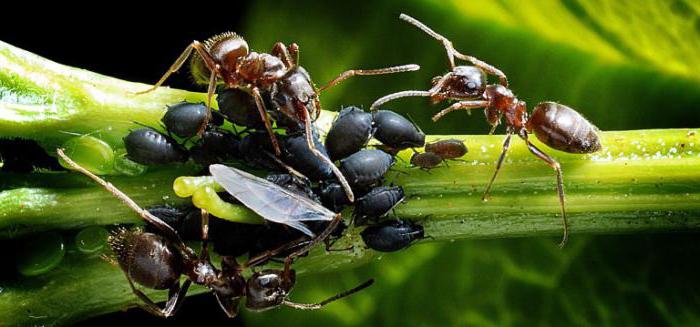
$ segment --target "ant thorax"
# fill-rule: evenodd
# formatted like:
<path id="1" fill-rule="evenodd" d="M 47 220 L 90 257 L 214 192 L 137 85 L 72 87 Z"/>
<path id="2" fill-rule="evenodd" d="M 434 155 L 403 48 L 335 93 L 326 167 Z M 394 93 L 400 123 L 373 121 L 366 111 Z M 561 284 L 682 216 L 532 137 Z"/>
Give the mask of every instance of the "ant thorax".
<path id="1" fill-rule="evenodd" d="M 252 52 L 247 55 L 239 59 L 234 74 L 238 75 L 242 81 L 252 84 L 258 84 L 260 83 L 269 85 L 275 81 L 283 77 L 287 70 L 282 60 L 275 56 L 265 53 Z"/>

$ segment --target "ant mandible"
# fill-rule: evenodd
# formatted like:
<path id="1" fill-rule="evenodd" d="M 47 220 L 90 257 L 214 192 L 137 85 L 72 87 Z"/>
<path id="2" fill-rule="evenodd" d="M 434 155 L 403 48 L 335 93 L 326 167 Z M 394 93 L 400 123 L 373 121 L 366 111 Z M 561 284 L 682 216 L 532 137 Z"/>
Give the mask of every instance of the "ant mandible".
<path id="1" fill-rule="evenodd" d="M 477 108 L 484 108 L 487 121 L 492 126 L 490 135 L 505 116 L 506 136 L 494 173 L 485 190 L 482 199 L 486 200 L 510 145 L 511 138 L 514 133 L 525 141 L 529 151 L 556 171 L 557 181 L 557 189 L 560 203 L 563 226 L 563 235 L 560 246 L 564 246 L 568 238 L 568 225 L 565 206 L 562 171 L 559 163 L 529 141 L 528 134 L 533 132 L 540 141 L 550 147 L 565 152 L 582 154 L 596 152 L 601 148 L 597 128 L 572 108 L 553 102 L 542 102 L 537 105 L 529 117 L 525 102 L 518 100 L 509 88 L 506 75 L 498 69 L 472 56 L 462 54 L 453 47 L 452 42 L 413 17 L 401 13 L 401 19 L 415 26 L 427 34 L 441 42 L 446 49 L 451 71 L 433 79 L 433 87 L 426 91 L 412 90 L 399 92 L 387 95 L 375 101 L 370 108 L 375 112 L 381 105 L 398 98 L 415 96 L 430 97 L 434 104 L 447 100 L 459 101 L 432 116 L 433 121 L 437 121 L 449 113 L 461 109 L 470 111 Z M 499 84 L 487 84 L 487 74 L 494 75 L 499 79 Z M 473 64 L 475 66 L 455 65 L 455 57 Z"/>
<path id="2" fill-rule="evenodd" d="M 302 239 L 295 240 L 276 249 L 269 250 L 248 260 L 245 264 L 239 265 L 234 256 L 222 256 L 221 269 L 216 268 L 211 262 L 208 250 L 209 218 L 207 211 L 202 211 L 201 236 L 202 241 L 199 255 L 191 248 L 185 244 L 179 235 L 171 226 L 141 207 L 119 189 L 84 168 L 65 155 L 62 149 L 57 149 L 57 154 L 74 169 L 95 181 L 141 216 L 147 222 L 156 228 L 161 234 L 156 234 L 137 230 L 119 229 L 109 237 L 109 243 L 116 256 L 116 260 L 126 276 L 133 293 L 143 302 L 142 308 L 154 315 L 168 317 L 174 315 L 181 306 L 189 287 L 193 283 L 205 286 L 213 292 L 222 310 L 231 318 L 236 317 L 241 299 L 246 297 L 245 308 L 254 311 L 265 311 L 282 305 L 298 309 L 312 310 L 319 309 L 329 303 L 357 292 L 373 284 L 373 278 L 356 287 L 314 304 L 295 303 L 288 300 L 288 296 L 295 284 L 296 274 L 291 265 L 293 259 L 307 252 L 330 235 L 341 221 L 339 213 L 323 232 L 309 241 Z M 283 270 L 267 269 L 255 272 L 247 280 L 242 274 L 244 269 L 259 266 L 272 257 L 298 245 L 302 247 L 285 257 Z M 167 289 L 170 293 L 165 305 L 162 309 L 143 292 L 136 288 L 135 283 L 153 289 Z M 186 276 L 186 280 L 180 285 L 180 275 Z"/>
<path id="3" fill-rule="evenodd" d="M 204 42 L 193 41 L 182 53 L 154 86 L 137 94 L 150 92 L 158 88 L 173 73 L 179 70 L 195 49 L 197 55 L 192 58 L 191 66 L 192 74 L 196 80 L 208 80 L 207 107 L 209 108 L 218 80 L 222 80 L 225 88 L 234 88 L 243 90 L 254 98 L 258 111 L 273 145 L 276 156 L 281 156 L 279 143 L 272 129 L 270 120 L 267 115 L 263 94 L 269 97 L 275 113 L 280 112 L 294 121 L 303 124 L 309 148 L 320 159 L 327 162 L 342 185 L 350 201 L 354 202 L 354 195 L 348 183 L 336 166 L 314 146 L 312 132 L 312 123 L 319 116 L 321 109 L 318 93 L 350 77 L 358 75 L 378 75 L 419 70 L 419 65 L 403 65 L 371 70 L 348 70 L 321 88 L 316 88 L 306 70 L 299 65 L 299 47 L 294 42 L 288 47 L 281 42 L 275 43 L 270 54 L 250 51 L 247 42 L 236 33 L 228 32 L 210 38 Z"/>

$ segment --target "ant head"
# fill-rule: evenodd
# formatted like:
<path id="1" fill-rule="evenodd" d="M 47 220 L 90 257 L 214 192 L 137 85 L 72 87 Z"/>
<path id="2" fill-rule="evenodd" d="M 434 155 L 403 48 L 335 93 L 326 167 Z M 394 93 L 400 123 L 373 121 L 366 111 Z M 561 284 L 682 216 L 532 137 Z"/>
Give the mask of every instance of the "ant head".
<path id="1" fill-rule="evenodd" d="M 443 82 L 444 83 L 440 89 L 441 92 L 447 93 L 448 97 L 460 99 L 470 99 L 480 97 L 485 91 L 487 83 L 486 74 L 480 68 L 473 66 L 456 66 L 454 70 L 447 75 Z"/>
<path id="2" fill-rule="evenodd" d="M 512 91 L 504 86 L 499 84 L 493 84 L 487 86 L 485 91 L 485 95 L 487 99 L 492 104 L 489 106 L 499 111 L 506 111 L 516 99 Z"/>
<path id="3" fill-rule="evenodd" d="M 247 42 L 241 37 L 234 33 L 229 33 L 222 35 L 213 37 L 206 42 L 210 53 L 215 61 L 221 65 L 221 67 L 228 71 L 235 71 L 235 68 L 240 58 L 249 54 L 249 48 Z"/>
<path id="4" fill-rule="evenodd" d="M 251 310 L 258 311 L 263 311 L 274 308 L 280 305 L 284 302 L 295 283 L 295 273 L 292 269 L 287 276 L 283 271 L 277 270 L 264 270 L 254 274 L 248 279 L 246 291 L 247 297 L 246 307 Z"/>

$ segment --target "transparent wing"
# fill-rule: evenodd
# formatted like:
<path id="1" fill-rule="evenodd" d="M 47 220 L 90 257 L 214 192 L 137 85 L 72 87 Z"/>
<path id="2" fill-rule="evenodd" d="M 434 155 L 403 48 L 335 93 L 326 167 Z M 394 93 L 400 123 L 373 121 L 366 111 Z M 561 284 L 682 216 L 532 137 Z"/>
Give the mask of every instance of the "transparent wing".
<path id="1" fill-rule="evenodd" d="M 315 235 L 301 222 L 306 221 L 331 221 L 336 214 L 319 204 L 303 196 L 294 193 L 273 183 L 240 170 L 219 164 L 214 164 L 209 167 L 210 172 L 216 182 L 247 207 L 265 219 L 270 221 L 287 225 L 313 237 Z"/>

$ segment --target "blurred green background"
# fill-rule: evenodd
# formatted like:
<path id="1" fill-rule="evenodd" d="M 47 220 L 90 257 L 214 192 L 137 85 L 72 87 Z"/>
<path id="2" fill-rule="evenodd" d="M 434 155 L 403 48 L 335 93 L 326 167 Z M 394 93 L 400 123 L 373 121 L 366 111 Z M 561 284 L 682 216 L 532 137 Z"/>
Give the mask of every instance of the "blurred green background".
<path id="1" fill-rule="evenodd" d="M 254 50 L 267 51 L 275 41 L 297 42 L 301 49 L 301 64 L 309 70 L 317 84 L 322 84 L 348 68 L 373 68 L 413 62 L 422 65 L 420 72 L 381 77 L 357 77 L 321 95 L 324 108 L 332 110 L 351 104 L 367 107 L 377 98 L 390 92 L 408 89 L 428 89 L 431 77 L 447 72 L 446 54 L 439 43 L 398 18 L 401 12 L 414 16 L 452 40 L 458 50 L 471 54 L 502 69 L 509 77 L 513 91 L 531 106 L 544 99 L 561 102 L 576 108 L 603 130 L 697 127 L 700 123 L 700 1 L 647 0 L 439 1 L 383 1 L 338 3 L 258 1 L 251 4 L 244 15 L 242 33 Z M 514 325 L 696 325 L 700 320 L 700 288 L 696 280 L 700 247 L 697 233 L 592 237 L 573 234 L 570 244 L 562 250 L 556 247 L 557 238 L 457 241 L 446 244 L 420 244 L 400 253 L 382 256 L 376 263 L 350 271 L 302 276 L 291 298 L 299 302 L 316 301 L 373 276 L 378 282 L 367 291 L 312 313 L 284 309 L 258 314 L 245 311 L 243 321 L 246 325 Z M 489 129 L 480 113 L 469 116 L 463 111 L 434 125 L 429 119 L 442 106 L 431 106 L 426 99 L 410 98 L 391 103 L 390 108 L 411 115 L 428 134 L 485 134 Z"/>

